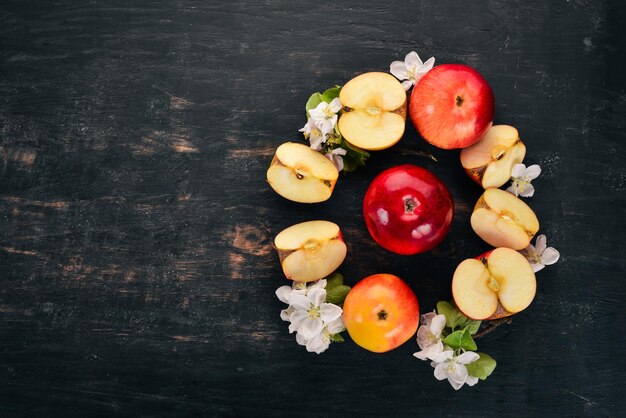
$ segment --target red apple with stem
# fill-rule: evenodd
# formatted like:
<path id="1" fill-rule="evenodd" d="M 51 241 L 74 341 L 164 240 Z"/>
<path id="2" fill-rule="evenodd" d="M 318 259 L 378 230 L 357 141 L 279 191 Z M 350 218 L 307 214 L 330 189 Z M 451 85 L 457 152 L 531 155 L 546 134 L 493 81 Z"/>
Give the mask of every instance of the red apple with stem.
<path id="1" fill-rule="evenodd" d="M 494 97 L 491 88 L 482 76 L 475 70 L 467 66 L 458 64 L 444 64 L 436 67 L 428 72 L 417 84 L 413 89 L 410 99 L 409 114 L 413 124 L 425 140 L 435 146 L 445 149 L 465 148 L 479 141 L 492 124 L 494 112 Z"/>
<path id="2" fill-rule="evenodd" d="M 431 172 L 423 168 L 407 164 L 388 169 L 379 174 L 371 183 L 364 198 L 363 211 L 368 230 L 376 242 L 389 251 L 404 255 L 410 255 L 424 252 L 433 248 L 441 242 L 449 231 L 453 215 L 453 200 L 446 186 Z"/>

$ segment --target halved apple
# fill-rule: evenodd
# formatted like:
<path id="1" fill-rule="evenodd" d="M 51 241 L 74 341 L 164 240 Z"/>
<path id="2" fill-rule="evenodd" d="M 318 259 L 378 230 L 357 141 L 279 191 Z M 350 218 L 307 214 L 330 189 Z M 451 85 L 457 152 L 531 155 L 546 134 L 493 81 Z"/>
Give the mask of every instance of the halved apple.
<path id="1" fill-rule="evenodd" d="M 452 294 L 457 307 L 468 317 L 476 320 L 495 319 L 512 315 L 521 311 L 528 307 L 534 298 L 536 291 L 536 279 L 530 264 L 525 257 L 516 251 L 508 248 L 498 248 L 476 259 L 467 259 L 460 263 L 454 274 L 452 284 Z"/>
<path id="2" fill-rule="evenodd" d="M 517 129 L 508 125 L 495 125 L 490 128 L 482 139 L 475 144 L 462 150 L 460 154 L 461 163 L 468 175 L 483 188 L 498 188 L 510 180 L 513 166 L 523 161 L 526 149 L 519 137 Z"/>
<path id="3" fill-rule="evenodd" d="M 303 203 L 315 203 L 324 201 L 330 198 L 338 178 L 338 171 L 334 164 L 320 153 L 303 144 L 287 142 L 278 147 L 267 173 L 267 180 L 271 187 L 280 195 L 292 201 Z"/>
<path id="4" fill-rule="evenodd" d="M 529 206 L 512 194 L 499 189 L 491 188 L 485 191 L 476 204 L 470 219 L 473 230 L 485 241 L 495 247 L 507 247 L 516 250 L 520 250 L 527 247 L 539 228 L 539 223 L 535 214 Z"/>
<path id="5" fill-rule="evenodd" d="M 342 237 L 339 226 L 329 221 L 318 220 L 299 223 L 287 228 L 281 232 L 275 237 L 274 244 L 278 252 L 284 274 L 289 279 L 300 282 L 307 282 L 319 280 L 329 275 L 339 267 L 346 257 L 347 249 Z"/>
<path id="6" fill-rule="evenodd" d="M 407 98 L 406 93 L 400 82 L 390 74 L 378 72 L 369 72 L 360 75 L 347 82 L 341 90 L 339 97 L 342 104 L 343 110 L 338 122 L 339 129 L 343 137 L 349 142 L 357 147 L 368 150 L 380 150 L 390 147 L 399 141 L 404 133 L 407 107 Z"/>

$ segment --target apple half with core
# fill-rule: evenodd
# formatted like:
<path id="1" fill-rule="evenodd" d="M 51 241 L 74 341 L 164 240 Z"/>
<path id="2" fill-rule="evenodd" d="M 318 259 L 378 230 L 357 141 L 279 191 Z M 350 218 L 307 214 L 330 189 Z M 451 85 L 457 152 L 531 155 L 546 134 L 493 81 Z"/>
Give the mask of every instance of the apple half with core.
<path id="1" fill-rule="evenodd" d="M 454 273 L 452 284 L 452 292 L 455 303 L 461 312 L 473 320 L 496 319 L 517 313 L 527 308 L 534 298 L 536 291 L 536 277 L 527 259 L 517 251 L 507 248 L 498 248 L 475 259 L 467 259 L 460 263 Z"/>
<path id="2" fill-rule="evenodd" d="M 365 195 L 363 206 L 363 213 L 368 230 L 376 242 L 384 248 L 397 254 L 410 255 L 425 252 L 435 247 L 444 239 L 450 228 L 453 216 L 453 200 L 446 186 L 431 172 L 421 167 L 407 164 L 393 167 L 382 172 L 372 181 Z"/>
<path id="3" fill-rule="evenodd" d="M 320 153 L 303 144 L 287 142 L 279 146 L 276 151 L 267 173 L 267 180 L 271 187 L 280 195 L 289 200 L 302 203 L 315 203 L 324 201 L 330 198 L 338 178 L 338 171 L 334 164 Z"/>
<path id="4" fill-rule="evenodd" d="M 413 89 L 410 99 L 409 112 L 412 123 L 426 141 L 439 148 L 447 149 L 464 148 L 477 142 L 486 132 L 492 124 L 494 112 L 494 98 L 492 90 L 484 78 L 475 70 L 467 66 L 458 64 L 444 64 L 436 67 L 426 73 Z"/>
<path id="5" fill-rule="evenodd" d="M 416 333 L 419 320 L 419 305 L 416 295 L 404 281 L 395 275 L 387 274 L 376 274 L 363 279 L 352 288 L 345 299 L 343 307 L 343 318 L 347 331 L 354 342 L 360 346 L 370 351 L 380 353 L 389 351 L 403 344 Z"/>
<path id="6" fill-rule="evenodd" d="M 343 263 L 347 253 L 347 248 L 344 242 L 338 225 L 329 221 L 317 220 L 296 224 L 283 230 L 275 237 L 274 245 L 278 252 L 283 272 L 288 279 L 300 282 L 309 282 L 321 279 L 331 274 Z"/>
<path id="7" fill-rule="evenodd" d="M 460 156 L 461 164 L 469 176 L 477 183 L 484 188 L 498 188 L 510 180 L 513 166 L 523 161 L 526 152 L 526 148 L 520 139 L 517 129 L 508 125 L 493 125 L 479 142 L 461 151 Z"/>
<path id="8" fill-rule="evenodd" d="M 367 150 L 381 150 L 392 146 L 401 139 L 405 129 L 407 95 L 400 82 L 390 74 L 379 72 L 369 72 L 360 75 L 347 82 L 341 89 L 339 97 L 343 107 L 342 113 L 338 122 L 338 128 L 344 138 L 350 143 L 357 147 Z"/>
<path id="9" fill-rule="evenodd" d="M 499 189 L 491 188 L 485 191 L 476 204 L 470 219 L 471 225 L 476 234 L 489 244 L 495 247 L 506 247 L 516 250 L 525 249 L 539 229 L 539 222 L 533 210 L 519 198 L 508 192 Z"/>

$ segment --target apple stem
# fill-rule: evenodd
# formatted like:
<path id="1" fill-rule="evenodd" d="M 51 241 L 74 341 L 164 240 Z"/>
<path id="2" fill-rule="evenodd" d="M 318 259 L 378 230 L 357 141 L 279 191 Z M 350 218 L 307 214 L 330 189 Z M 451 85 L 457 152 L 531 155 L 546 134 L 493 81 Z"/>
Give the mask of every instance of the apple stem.
<path id="1" fill-rule="evenodd" d="M 504 318 L 496 320 L 490 321 L 488 325 L 480 331 L 473 336 L 474 339 L 480 338 L 492 332 L 499 326 L 503 324 L 508 324 L 512 323 L 512 319 L 510 318 Z"/>

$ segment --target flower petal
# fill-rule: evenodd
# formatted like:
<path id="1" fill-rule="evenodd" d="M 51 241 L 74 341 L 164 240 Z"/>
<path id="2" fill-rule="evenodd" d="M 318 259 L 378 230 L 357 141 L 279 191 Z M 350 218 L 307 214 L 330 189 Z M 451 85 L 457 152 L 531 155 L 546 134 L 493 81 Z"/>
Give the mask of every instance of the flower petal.
<path id="1" fill-rule="evenodd" d="M 536 239 L 535 243 L 536 255 L 541 256 L 546 249 L 547 245 L 547 240 L 545 235 L 541 233 Z"/>
<path id="2" fill-rule="evenodd" d="M 275 293 L 277 297 L 280 301 L 284 303 L 289 304 L 289 298 L 293 290 L 290 286 L 282 286 L 277 289 Z"/>
<path id="3" fill-rule="evenodd" d="M 400 80 L 404 80 L 408 78 L 408 75 L 406 66 L 404 62 L 402 61 L 395 61 L 391 63 L 390 68 L 390 72 L 392 75 Z"/>
<path id="4" fill-rule="evenodd" d="M 446 323 L 446 318 L 444 315 L 440 314 L 441 315 L 436 315 L 433 319 L 430 326 L 430 330 L 435 336 L 440 337 L 441 333 L 445 327 Z"/>
<path id="5" fill-rule="evenodd" d="M 421 350 L 421 351 L 413 353 L 413 356 L 423 361 L 428 359 L 428 357 L 426 354 L 425 350 Z"/>
<path id="6" fill-rule="evenodd" d="M 448 377 L 448 381 L 455 390 L 459 390 L 462 387 L 464 383 L 460 383 L 456 381 L 449 376 Z"/>
<path id="7" fill-rule="evenodd" d="M 432 360 L 438 356 L 443 350 L 444 348 L 443 344 L 441 340 L 438 340 L 436 343 L 432 344 L 424 350 L 423 349 L 424 354 L 427 358 Z"/>
<path id="8" fill-rule="evenodd" d="M 343 156 L 347 154 L 347 150 L 346 150 L 342 148 L 336 148 L 331 151 L 332 154 L 340 156 Z"/>
<path id="9" fill-rule="evenodd" d="M 532 197 L 534 194 L 535 190 L 533 185 L 529 183 L 524 185 L 522 190 L 520 191 L 519 195 L 523 197 Z"/>
<path id="10" fill-rule="evenodd" d="M 292 294 L 290 297 L 290 304 L 297 310 L 307 311 L 310 307 L 310 302 L 307 296 L 300 294 Z"/>
<path id="11" fill-rule="evenodd" d="M 447 369 L 447 365 L 445 362 L 439 364 L 435 367 L 434 374 L 435 378 L 440 381 L 446 379 L 448 376 Z"/>
<path id="12" fill-rule="evenodd" d="M 283 321 L 289 322 L 291 313 L 293 313 L 293 306 L 292 308 L 291 306 L 286 309 L 281 310 L 280 317 Z"/>
<path id="13" fill-rule="evenodd" d="M 342 317 L 340 317 L 327 324 L 327 328 L 329 333 L 332 334 L 336 334 L 341 332 L 345 330 L 346 329 Z"/>
<path id="14" fill-rule="evenodd" d="M 425 325 L 421 325 L 418 329 L 416 338 L 418 346 L 423 350 L 427 348 L 427 347 L 431 345 L 430 339 L 428 337 L 430 332 L 429 328 Z"/>
<path id="15" fill-rule="evenodd" d="M 289 327 L 289 332 L 292 333 L 299 330 L 303 322 L 307 317 L 307 313 L 306 311 L 298 310 L 300 311 L 296 311 L 292 312 L 289 318 L 291 322 L 290 326 Z"/>
<path id="16" fill-rule="evenodd" d="M 511 173 L 511 177 L 514 178 L 520 178 L 524 175 L 526 168 L 527 167 L 523 164 L 519 163 L 513 166 Z"/>
<path id="17" fill-rule="evenodd" d="M 464 384 L 467 378 L 468 374 L 468 372 L 466 368 L 463 364 L 459 364 L 457 363 L 454 368 L 454 372 L 449 374 L 448 375 L 448 379 L 452 381 L 454 381 L 461 384 L 461 387 L 463 383 Z"/>
<path id="18" fill-rule="evenodd" d="M 480 357 L 478 354 L 472 351 L 468 351 L 455 358 L 456 363 L 463 364 L 468 364 L 478 360 Z"/>
<path id="19" fill-rule="evenodd" d="M 319 318 L 313 318 L 307 317 L 301 324 L 299 330 L 305 338 L 310 339 L 318 335 L 322 331 L 323 327 L 323 321 Z"/>
<path id="20" fill-rule="evenodd" d="M 320 317 L 325 323 L 329 323 L 339 318 L 342 314 L 342 308 L 336 305 L 329 303 L 322 303 L 320 309 Z"/>
<path id="21" fill-rule="evenodd" d="M 434 67 L 435 59 L 434 57 L 430 57 L 427 61 L 424 62 L 422 66 L 418 69 L 418 73 L 422 74 L 422 75 L 426 73 L 432 69 Z"/>
<path id="22" fill-rule="evenodd" d="M 514 181 L 511 186 L 506 189 L 506 191 L 510 193 L 515 195 L 516 197 L 519 196 L 518 187 L 517 188 L 517 183 Z"/>
<path id="23" fill-rule="evenodd" d="M 307 341 L 301 333 L 297 333 L 296 336 L 296 341 L 299 345 L 306 346 L 307 342 Z"/>
<path id="24" fill-rule="evenodd" d="M 327 281 L 326 279 L 322 279 L 315 282 L 315 283 L 308 287 L 309 292 L 312 289 L 318 288 L 322 288 L 325 289 L 327 285 Z"/>
<path id="25" fill-rule="evenodd" d="M 414 51 L 410 51 L 405 57 L 404 63 L 405 63 L 407 70 L 415 69 L 419 66 L 423 65 L 423 64 L 417 53 Z"/>
<path id="26" fill-rule="evenodd" d="M 324 334 L 320 334 L 308 341 L 306 345 L 307 351 L 312 352 L 316 352 L 314 353 L 320 354 L 324 351 L 329 348 L 330 342 L 329 338 L 324 338 Z"/>
<path id="27" fill-rule="evenodd" d="M 548 247 L 550 248 L 545 249 L 541 257 L 541 263 L 545 265 L 551 265 L 557 262 L 560 257 L 560 253 L 554 248 L 552 247 Z"/>
<path id="28" fill-rule="evenodd" d="M 478 383 L 479 378 L 471 376 L 468 375 L 465 382 L 468 386 L 473 386 L 477 383 Z"/>
<path id="29" fill-rule="evenodd" d="M 336 113 L 340 110 L 341 110 L 342 106 L 340 99 L 337 97 L 336 97 L 329 103 L 328 108 L 331 112 Z"/>
<path id="30" fill-rule="evenodd" d="M 532 180 L 536 178 L 540 175 L 541 171 L 541 169 L 539 165 L 535 164 L 526 168 L 525 173 L 524 171 L 524 176 L 526 180 Z"/>
<path id="31" fill-rule="evenodd" d="M 317 151 L 321 151 L 322 145 L 325 141 L 325 137 L 324 135 L 320 135 L 316 137 L 311 136 L 310 141 L 310 148 L 311 148 Z"/>
<path id="32" fill-rule="evenodd" d="M 324 302 L 326 298 L 326 290 L 321 288 L 315 288 L 308 291 L 307 297 L 310 303 L 317 307 L 321 306 Z"/>
<path id="33" fill-rule="evenodd" d="M 406 80 L 401 83 L 405 91 L 407 91 L 414 85 L 415 81 L 413 80 Z"/>
<path id="34" fill-rule="evenodd" d="M 544 264 L 535 262 L 531 262 L 531 268 L 532 268 L 534 273 L 535 273 L 543 269 L 545 266 Z"/>
<path id="35" fill-rule="evenodd" d="M 437 313 L 433 311 L 422 315 L 421 316 L 420 322 L 428 328 L 430 328 L 430 325 L 432 320 L 437 314 Z"/>
<path id="36" fill-rule="evenodd" d="M 453 358 L 454 357 L 453 353 L 454 354 L 452 350 L 447 350 L 442 352 L 435 356 L 432 360 L 437 363 L 442 363 Z"/>

